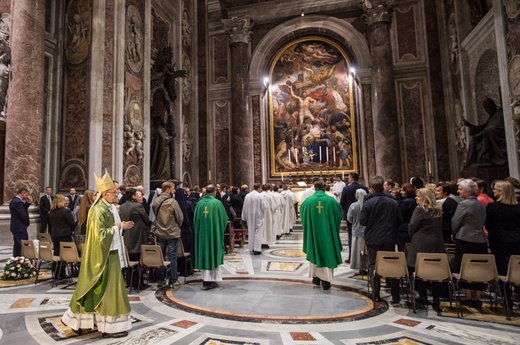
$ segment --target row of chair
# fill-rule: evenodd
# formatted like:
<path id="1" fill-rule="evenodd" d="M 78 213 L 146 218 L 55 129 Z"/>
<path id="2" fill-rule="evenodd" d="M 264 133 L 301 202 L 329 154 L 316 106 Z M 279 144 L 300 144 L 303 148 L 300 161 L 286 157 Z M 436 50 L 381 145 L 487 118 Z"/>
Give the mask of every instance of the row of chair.
<path id="1" fill-rule="evenodd" d="M 450 306 L 454 295 L 459 318 L 463 316 L 458 297 L 461 292 L 460 286 L 461 282 L 486 284 L 495 288 L 495 308 L 497 307 L 499 294 L 503 297 L 506 310 L 506 317 L 510 321 L 510 308 L 506 290 L 511 286 L 520 287 L 520 255 L 514 255 L 510 258 L 507 276 L 498 276 L 494 254 L 463 254 L 460 273 L 451 273 L 448 257 L 447 253 L 417 253 L 415 270 L 413 277 L 409 277 L 408 269 L 404 252 L 380 251 L 377 254 L 374 275 L 386 278 L 395 278 L 408 283 L 412 291 L 413 312 L 416 313 L 415 292 L 415 286 L 417 281 L 441 283 L 447 283 L 449 288 Z M 490 293 L 490 302 L 492 306 L 492 297 Z M 375 291 L 372 292 L 375 301 Z M 501 288 L 499 282 L 503 283 Z"/>

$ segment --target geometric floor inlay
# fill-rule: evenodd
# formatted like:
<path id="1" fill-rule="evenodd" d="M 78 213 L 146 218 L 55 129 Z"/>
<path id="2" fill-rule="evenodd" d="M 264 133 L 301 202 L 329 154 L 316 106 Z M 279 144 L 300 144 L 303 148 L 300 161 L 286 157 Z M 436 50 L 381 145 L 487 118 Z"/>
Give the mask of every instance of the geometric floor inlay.
<path id="1" fill-rule="evenodd" d="M 375 310 L 372 300 L 365 293 L 351 288 L 334 286 L 329 291 L 324 291 L 314 284 L 298 281 L 268 279 L 232 278 L 219 282 L 219 287 L 211 290 L 202 290 L 202 281 L 193 281 L 183 285 L 179 288 L 158 290 L 155 295 L 161 302 L 171 307 L 201 315 L 230 320 L 269 323 L 276 323 L 297 324 L 341 322 L 359 320 L 379 315 L 388 309 L 388 305 L 384 302 L 376 304 Z"/>

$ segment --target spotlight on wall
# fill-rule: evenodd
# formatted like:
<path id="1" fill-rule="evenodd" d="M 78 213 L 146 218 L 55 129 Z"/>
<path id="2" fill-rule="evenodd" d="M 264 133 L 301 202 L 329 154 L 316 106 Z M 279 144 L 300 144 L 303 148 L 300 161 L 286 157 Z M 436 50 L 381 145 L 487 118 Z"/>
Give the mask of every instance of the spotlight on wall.
<path id="1" fill-rule="evenodd" d="M 264 77 L 263 82 L 264 86 L 268 87 L 267 86 L 269 85 L 269 79 L 268 77 Z"/>
<path id="2" fill-rule="evenodd" d="M 356 73 L 356 69 L 353 67 L 350 68 L 350 74 L 351 72 L 354 76 Z"/>
<path id="3" fill-rule="evenodd" d="M 303 17 L 305 16 L 305 13 L 303 9 L 301 11 L 301 15 L 300 13 L 301 17 Z"/>

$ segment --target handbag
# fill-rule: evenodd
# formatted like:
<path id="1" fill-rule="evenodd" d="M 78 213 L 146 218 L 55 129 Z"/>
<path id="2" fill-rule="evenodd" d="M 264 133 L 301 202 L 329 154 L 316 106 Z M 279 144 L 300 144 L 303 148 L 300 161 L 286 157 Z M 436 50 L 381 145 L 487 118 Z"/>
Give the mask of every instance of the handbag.
<path id="1" fill-rule="evenodd" d="M 166 200 L 171 199 L 169 198 L 165 198 L 159 205 L 157 212 L 154 212 L 155 216 L 155 220 L 153 221 L 151 225 L 150 232 L 155 236 L 162 239 L 169 239 L 174 237 L 168 232 L 168 231 L 157 226 L 157 216 L 162 205 Z"/>

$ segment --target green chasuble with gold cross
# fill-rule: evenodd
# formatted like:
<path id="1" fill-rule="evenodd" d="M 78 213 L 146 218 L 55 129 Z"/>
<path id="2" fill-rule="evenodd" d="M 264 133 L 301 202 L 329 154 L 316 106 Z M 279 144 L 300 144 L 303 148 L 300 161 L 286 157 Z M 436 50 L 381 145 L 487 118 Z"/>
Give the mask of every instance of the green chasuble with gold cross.
<path id="1" fill-rule="evenodd" d="M 195 237 L 195 249 L 196 253 L 195 268 L 203 270 L 214 270 L 219 266 L 223 264 L 225 246 L 224 243 L 224 234 L 228 220 L 228 216 L 222 203 L 211 195 L 205 195 L 197 204 L 194 215 Z"/>
<path id="2" fill-rule="evenodd" d="M 341 207 L 333 197 L 326 195 L 323 190 L 317 190 L 313 195 L 305 199 L 300 208 L 300 216 L 304 233 L 303 242 L 303 250 L 308 261 L 314 264 L 319 268 L 325 267 L 333 269 L 342 263 L 341 250 L 342 252 L 342 245 L 339 234 L 342 215 L 342 211 Z"/>

